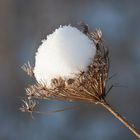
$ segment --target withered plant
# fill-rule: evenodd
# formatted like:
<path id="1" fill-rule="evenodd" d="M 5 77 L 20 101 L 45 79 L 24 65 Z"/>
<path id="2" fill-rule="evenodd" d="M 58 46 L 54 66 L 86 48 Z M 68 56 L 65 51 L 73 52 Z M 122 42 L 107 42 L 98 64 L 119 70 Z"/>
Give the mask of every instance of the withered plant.
<path id="1" fill-rule="evenodd" d="M 36 104 L 35 99 L 57 100 L 61 101 L 76 102 L 83 102 L 99 104 L 100 105 L 106 109 L 125 125 L 139 140 L 140 138 L 140 134 L 132 124 L 130 123 L 113 109 L 107 102 L 105 98 L 106 98 L 107 94 L 113 86 L 108 87 L 107 85 L 109 80 L 109 51 L 107 47 L 105 46 L 101 30 L 97 30 L 94 32 L 90 32 L 88 26 L 84 24 L 81 24 L 82 30 L 95 44 L 96 46 L 96 54 L 92 62 L 88 67 L 88 71 L 81 71 L 78 75 L 77 73 L 76 78 L 65 80 L 61 77 L 57 79 L 53 79 L 51 83 L 51 88 L 48 88 L 45 84 L 41 84 L 37 83 L 26 88 L 26 94 L 28 101 L 24 100 L 24 104 L 20 109 L 21 111 L 26 112 L 38 112 L 35 110 Z M 28 63 L 29 64 L 26 64 L 22 67 L 25 72 L 32 77 L 34 77 L 33 67 Z"/>

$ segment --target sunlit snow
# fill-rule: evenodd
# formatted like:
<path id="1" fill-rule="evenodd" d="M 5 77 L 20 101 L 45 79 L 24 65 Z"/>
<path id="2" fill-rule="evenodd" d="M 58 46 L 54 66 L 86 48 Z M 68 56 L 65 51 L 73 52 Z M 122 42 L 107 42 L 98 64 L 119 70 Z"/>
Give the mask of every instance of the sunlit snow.
<path id="1" fill-rule="evenodd" d="M 50 85 L 52 79 L 61 77 L 65 79 L 74 78 L 76 73 L 77 75 L 81 70 L 86 71 L 88 66 L 91 62 L 94 57 L 96 52 L 96 48 L 94 43 L 84 34 L 76 28 L 69 25 L 67 26 L 61 26 L 57 29 L 51 34 L 47 36 L 47 39 L 42 41 L 42 43 L 39 47 L 35 57 L 35 64 L 34 71 L 35 77 L 38 82 L 38 83 L 42 83 L 48 85 Z"/>

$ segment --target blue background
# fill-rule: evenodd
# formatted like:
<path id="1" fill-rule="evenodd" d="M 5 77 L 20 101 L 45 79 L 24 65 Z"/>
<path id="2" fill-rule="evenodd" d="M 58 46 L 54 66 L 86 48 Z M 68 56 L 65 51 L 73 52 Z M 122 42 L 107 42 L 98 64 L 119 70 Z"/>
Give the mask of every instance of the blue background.
<path id="1" fill-rule="evenodd" d="M 50 110 L 62 109 L 69 106 L 80 106 L 81 109 L 77 110 L 73 110 L 56 113 L 47 116 L 34 114 L 35 119 L 32 119 L 29 114 L 23 113 L 18 110 L 21 105 L 20 97 L 23 97 L 25 92 L 23 89 L 34 82 L 21 70 L 21 66 L 29 60 L 33 66 L 35 53 L 42 40 L 56 28 L 60 25 L 70 24 L 75 25 L 80 21 L 83 21 L 88 24 L 91 30 L 94 30 L 100 28 L 102 30 L 105 41 L 110 50 L 110 61 L 111 59 L 110 75 L 117 73 L 117 75 L 111 79 L 110 83 L 117 83 L 124 86 L 123 87 L 115 88 L 111 90 L 107 97 L 108 102 L 121 114 L 127 118 L 131 122 L 140 130 L 140 85 L 139 87 L 140 81 L 140 0 L 68 0 L 0 0 L 0 140 L 113 140 L 121 140 L 125 139 L 130 140 L 136 139 L 119 121 L 101 107 L 97 105 L 91 105 L 79 103 L 68 103 L 52 101 L 41 101 L 39 105 L 39 110 L 46 112 Z"/>

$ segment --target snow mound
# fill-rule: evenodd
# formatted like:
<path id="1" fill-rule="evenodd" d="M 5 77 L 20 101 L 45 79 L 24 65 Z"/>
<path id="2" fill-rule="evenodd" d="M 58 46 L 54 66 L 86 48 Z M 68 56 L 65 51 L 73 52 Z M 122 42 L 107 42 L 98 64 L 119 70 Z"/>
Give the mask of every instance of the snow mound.
<path id="1" fill-rule="evenodd" d="M 47 36 L 47 39 L 42 41 L 42 43 L 39 47 L 35 57 L 35 61 L 34 74 L 36 79 L 38 83 L 43 84 L 50 86 L 51 81 L 52 79 L 61 77 L 64 79 L 74 78 L 76 73 L 77 74 L 81 71 L 87 71 L 87 67 L 91 62 L 94 57 L 96 52 L 96 48 L 94 43 L 84 34 L 76 28 L 69 25 L 67 26 L 61 26 L 57 29 L 51 34 Z"/>

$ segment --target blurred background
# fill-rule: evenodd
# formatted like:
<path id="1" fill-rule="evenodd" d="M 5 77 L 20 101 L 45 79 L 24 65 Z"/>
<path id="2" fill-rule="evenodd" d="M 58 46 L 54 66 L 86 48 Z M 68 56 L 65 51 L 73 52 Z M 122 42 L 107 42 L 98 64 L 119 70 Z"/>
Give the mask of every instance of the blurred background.
<path id="1" fill-rule="evenodd" d="M 140 81 L 140 0 L 69 0 L 0 0 L 0 96 L 1 94 L 0 103 L 0 140 L 79 140 L 121 140 L 125 139 L 130 140 L 134 140 L 135 138 L 119 121 L 101 107 L 97 105 L 87 105 L 80 103 L 69 103 L 50 101 L 42 101 L 39 105 L 39 110 L 45 112 L 72 106 L 80 106 L 81 109 L 77 110 L 71 110 L 52 114 L 52 115 L 35 115 L 33 120 L 29 114 L 20 112 L 19 109 L 22 103 L 20 97 L 24 97 L 25 89 L 28 85 L 34 82 L 22 71 L 21 66 L 29 61 L 34 65 L 34 59 L 35 53 L 42 40 L 56 28 L 57 28 L 61 25 L 70 24 L 77 26 L 78 21 L 83 21 L 88 24 L 91 30 L 94 30 L 100 28 L 102 30 L 105 41 L 110 50 L 110 58 L 111 62 L 110 75 L 115 74 L 118 74 L 111 79 L 110 83 L 117 83 L 123 86 L 113 88 L 107 97 L 108 102 L 121 114 L 127 118 L 131 122 L 140 130 L 140 85 L 139 87 Z"/>

